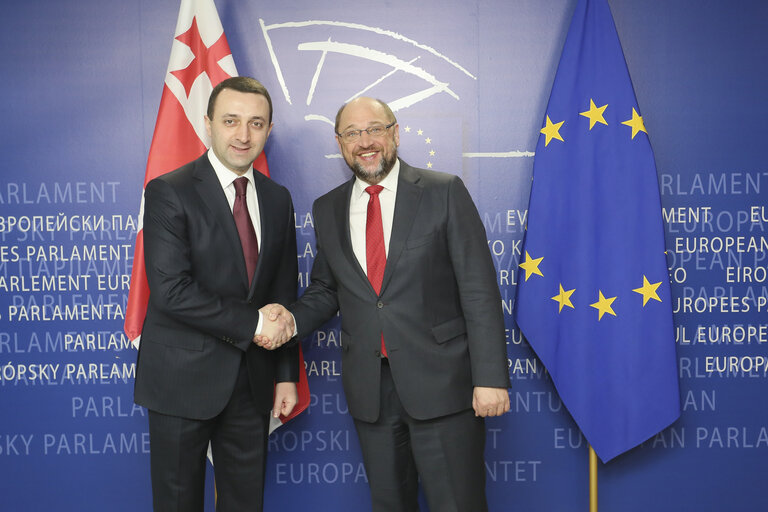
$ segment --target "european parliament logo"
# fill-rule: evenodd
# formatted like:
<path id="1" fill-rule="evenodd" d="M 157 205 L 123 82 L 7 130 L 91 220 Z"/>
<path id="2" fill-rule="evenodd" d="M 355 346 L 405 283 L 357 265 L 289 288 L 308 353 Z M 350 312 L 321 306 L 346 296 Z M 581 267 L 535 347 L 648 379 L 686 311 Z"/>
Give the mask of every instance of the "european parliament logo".
<path id="1" fill-rule="evenodd" d="M 402 145 L 401 153 L 411 165 L 459 174 L 461 167 L 463 122 L 476 111 L 474 98 L 477 78 L 461 61 L 463 56 L 449 55 L 409 35 L 385 28 L 347 21 L 321 20 L 303 20 L 271 23 L 260 17 L 259 24 L 277 88 L 271 86 L 272 96 L 280 96 L 290 107 L 292 117 L 300 116 L 308 130 L 317 130 L 318 122 L 332 128 L 335 122 L 332 118 L 339 106 L 359 96 L 371 96 L 384 100 L 398 117 Z M 330 143 L 324 147 L 326 159 L 342 158 Z M 330 130 L 323 128 L 322 134 L 331 134 Z"/>

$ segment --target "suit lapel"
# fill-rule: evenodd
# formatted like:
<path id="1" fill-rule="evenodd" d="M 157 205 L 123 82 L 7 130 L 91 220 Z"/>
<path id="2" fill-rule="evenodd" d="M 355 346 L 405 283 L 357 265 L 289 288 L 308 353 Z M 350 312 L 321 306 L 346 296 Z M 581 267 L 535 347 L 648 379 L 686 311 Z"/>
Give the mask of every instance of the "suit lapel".
<path id="1" fill-rule="evenodd" d="M 403 250 L 417 213 L 423 190 L 418 184 L 419 176 L 412 168 L 400 160 L 400 167 L 392 230 L 390 238 L 389 249 L 382 285 L 382 295 L 390 281 Z"/>
<path id="2" fill-rule="evenodd" d="M 260 256 L 266 254 L 275 238 L 274 231 L 279 223 L 274 217 L 279 209 L 274 204 L 274 198 L 264 193 L 262 183 L 267 178 L 258 171 L 254 169 L 254 181 L 258 202 L 261 233 L 261 237 L 259 247 L 259 257 L 249 293 L 249 297 L 254 293 L 256 286 L 262 273 L 265 272 L 265 265 L 263 262 L 267 260 Z"/>
<path id="3" fill-rule="evenodd" d="M 375 293 L 353 250 L 352 245 L 350 231 L 350 206 L 351 196 L 355 179 L 353 176 L 340 191 L 340 200 L 336 201 L 332 201 L 334 208 L 334 221 L 333 226 L 340 226 L 340 231 L 337 235 L 342 253 L 346 257 L 354 271 L 364 282 L 369 288 L 372 293 Z"/>
<path id="4" fill-rule="evenodd" d="M 213 217 L 224 233 L 229 243 L 229 249 L 231 253 L 237 255 L 233 260 L 237 268 L 239 275 L 243 276 L 242 282 L 244 287 L 248 288 L 246 266 L 238 232 L 224 192 L 206 153 L 196 163 L 194 174 L 196 180 L 195 187 L 204 204 L 211 212 Z"/>

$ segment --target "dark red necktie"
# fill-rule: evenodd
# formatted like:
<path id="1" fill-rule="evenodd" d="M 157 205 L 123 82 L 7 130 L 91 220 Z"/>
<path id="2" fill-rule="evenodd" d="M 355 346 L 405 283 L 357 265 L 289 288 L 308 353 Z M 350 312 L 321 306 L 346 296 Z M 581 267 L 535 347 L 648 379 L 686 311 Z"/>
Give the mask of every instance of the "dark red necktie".
<path id="1" fill-rule="evenodd" d="M 368 187 L 364 190 L 370 195 L 367 207 L 366 234 L 366 266 L 368 279 L 376 293 L 380 295 L 386 261 L 386 255 L 383 231 L 382 216 L 379 198 L 379 194 L 384 188 L 380 185 L 373 185 Z M 387 354 L 382 333 L 381 342 L 381 351 L 383 356 L 387 358 Z"/>
<path id="2" fill-rule="evenodd" d="M 258 259 L 258 242 L 248 208 L 246 200 L 246 189 L 249 182 L 246 177 L 239 177 L 234 182 L 236 196 L 233 208 L 233 214 L 244 254 L 249 284 L 252 280 Z"/>

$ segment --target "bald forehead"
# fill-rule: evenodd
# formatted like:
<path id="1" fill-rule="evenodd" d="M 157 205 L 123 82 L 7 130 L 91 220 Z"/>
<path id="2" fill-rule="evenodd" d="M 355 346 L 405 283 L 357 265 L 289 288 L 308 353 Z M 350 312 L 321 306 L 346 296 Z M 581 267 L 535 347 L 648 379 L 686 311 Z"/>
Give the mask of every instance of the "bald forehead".
<path id="1" fill-rule="evenodd" d="M 337 118 L 337 131 L 340 132 L 352 127 L 362 127 L 378 123 L 387 124 L 392 121 L 387 108 L 377 99 L 366 97 L 360 97 L 349 102 L 342 107 Z"/>
<path id="2" fill-rule="evenodd" d="M 374 98 L 366 97 L 359 97 L 348 102 L 345 109 L 371 109 L 376 110 L 381 112 L 385 112 L 384 108 L 380 101 Z"/>

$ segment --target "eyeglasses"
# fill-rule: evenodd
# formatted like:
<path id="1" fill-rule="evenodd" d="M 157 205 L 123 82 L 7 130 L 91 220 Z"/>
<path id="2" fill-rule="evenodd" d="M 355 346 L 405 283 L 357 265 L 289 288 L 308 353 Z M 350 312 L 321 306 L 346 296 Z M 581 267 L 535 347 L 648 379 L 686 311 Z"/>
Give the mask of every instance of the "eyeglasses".
<path id="1" fill-rule="evenodd" d="M 386 126 L 375 126 L 365 129 L 353 129 L 345 131 L 342 133 L 337 133 L 344 143 L 352 143 L 358 140 L 365 131 L 369 136 L 378 138 L 384 136 L 388 129 L 396 123 L 394 121 Z"/>

